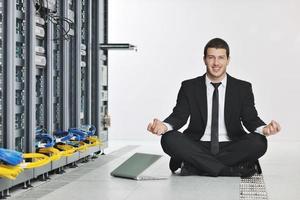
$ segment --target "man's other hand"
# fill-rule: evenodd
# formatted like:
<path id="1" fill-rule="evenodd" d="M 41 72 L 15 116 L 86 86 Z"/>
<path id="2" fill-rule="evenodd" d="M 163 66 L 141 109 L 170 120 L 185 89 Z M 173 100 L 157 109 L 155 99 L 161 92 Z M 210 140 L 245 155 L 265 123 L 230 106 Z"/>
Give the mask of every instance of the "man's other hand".
<path id="1" fill-rule="evenodd" d="M 165 133 L 165 131 L 166 133 L 168 129 L 166 125 L 161 121 L 155 118 L 153 121 L 153 123 L 149 123 L 148 127 L 147 128 L 148 131 L 152 133 L 157 135 L 161 135 Z"/>
<path id="2" fill-rule="evenodd" d="M 281 128 L 278 122 L 277 122 L 273 120 L 270 123 L 263 128 L 263 133 L 266 137 L 267 136 L 273 135 L 277 133 L 281 130 Z"/>

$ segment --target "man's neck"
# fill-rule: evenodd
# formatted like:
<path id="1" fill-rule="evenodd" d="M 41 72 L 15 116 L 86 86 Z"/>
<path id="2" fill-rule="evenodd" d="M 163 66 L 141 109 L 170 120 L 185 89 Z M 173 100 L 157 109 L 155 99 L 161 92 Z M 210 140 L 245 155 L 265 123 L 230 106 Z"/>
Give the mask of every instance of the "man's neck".
<path id="1" fill-rule="evenodd" d="M 221 81 L 225 78 L 226 74 L 226 73 L 222 75 L 222 76 L 217 78 L 213 77 L 211 77 L 208 73 L 206 74 L 209 80 L 213 83 L 223 82 Z"/>

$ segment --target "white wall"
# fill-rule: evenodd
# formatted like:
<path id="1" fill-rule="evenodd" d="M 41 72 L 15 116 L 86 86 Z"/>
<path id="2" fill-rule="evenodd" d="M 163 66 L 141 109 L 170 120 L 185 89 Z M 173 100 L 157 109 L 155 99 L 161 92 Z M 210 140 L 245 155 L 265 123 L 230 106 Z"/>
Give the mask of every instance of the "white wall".
<path id="1" fill-rule="evenodd" d="M 110 130 L 110 139 L 127 139 L 158 140 L 159 138 L 147 133 L 146 128 L 149 121 L 155 117 L 163 119 L 169 115 L 175 103 L 181 81 L 201 75 L 205 72 L 205 67 L 202 61 L 203 49 L 208 40 L 215 37 L 220 37 L 226 40 L 231 48 L 231 62 L 227 70 L 232 76 L 252 82 L 257 108 L 260 115 L 266 122 L 276 118 L 281 124 L 283 129 L 280 135 L 273 136 L 271 140 L 294 139 L 300 140 L 298 129 L 300 106 L 300 87 L 298 83 L 300 69 L 300 1 L 294 0 L 255 0 L 251 1 L 231 0 L 222 1 L 216 0 L 109 0 L 109 42 L 127 42 L 137 45 L 139 51 L 110 51 L 109 56 L 109 111 L 112 117 L 112 126 Z"/>

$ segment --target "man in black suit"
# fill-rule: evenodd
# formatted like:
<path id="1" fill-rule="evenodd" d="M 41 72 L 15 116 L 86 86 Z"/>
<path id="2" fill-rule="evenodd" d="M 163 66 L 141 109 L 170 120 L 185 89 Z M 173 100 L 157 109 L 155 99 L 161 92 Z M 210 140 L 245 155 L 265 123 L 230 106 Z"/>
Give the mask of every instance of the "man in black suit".
<path id="1" fill-rule="evenodd" d="M 204 55 L 203 59 L 206 66 L 206 73 L 202 76 L 189 80 L 183 81 L 177 97 L 177 103 L 172 112 L 163 122 L 155 118 L 148 126 L 147 130 L 156 135 L 162 135 L 161 144 L 164 151 L 171 157 L 169 165 L 172 172 L 174 172 L 181 167 L 181 175 L 235 176 L 248 177 L 253 175 L 256 171 L 255 164 L 260 157 L 263 156 L 267 149 L 267 143 L 266 136 L 273 135 L 280 131 L 280 126 L 277 122 L 273 120 L 267 125 L 259 118 L 254 103 L 254 98 L 250 82 L 243 81 L 232 77 L 225 72 L 230 59 L 229 55 L 230 53 L 228 44 L 223 40 L 219 38 L 214 38 L 208 42 L 204 49 Z M 188 127 L 182 134 L 178 130 L 186 124 L 188 118 L 190 118 Z M 243 126 L 250 132 L 249 134 L 244 130 Z"/>

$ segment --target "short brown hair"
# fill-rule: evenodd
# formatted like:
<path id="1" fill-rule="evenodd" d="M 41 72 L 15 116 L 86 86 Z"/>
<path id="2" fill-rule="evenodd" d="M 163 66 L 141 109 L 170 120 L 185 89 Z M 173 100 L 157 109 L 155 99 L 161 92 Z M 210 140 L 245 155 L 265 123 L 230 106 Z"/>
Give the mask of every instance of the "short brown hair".
<path id="1" fill-rule="evenodd" d="M 229 58 L 230 52 L 229 46 L 226 41 L 220 38 L 214 38 L 210 40 L 206 45 L 204 49 L 204 58 L 206 58 L 207 53 L 207 49 L 210 48 L 223 49 L 227 50 L 226 51 L 227 58 Z"/>

